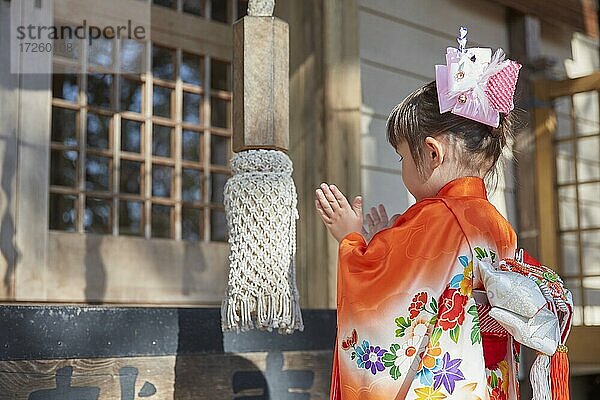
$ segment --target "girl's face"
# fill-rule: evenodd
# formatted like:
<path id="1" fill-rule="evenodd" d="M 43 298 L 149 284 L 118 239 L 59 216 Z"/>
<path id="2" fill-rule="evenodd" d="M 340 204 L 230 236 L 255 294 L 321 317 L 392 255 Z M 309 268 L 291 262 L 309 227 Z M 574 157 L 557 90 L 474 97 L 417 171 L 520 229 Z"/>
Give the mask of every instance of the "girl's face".
<path id="1" fill-rule="evenodd" d="M 423 198 L 428 197 L 427 188 L 417 170 L 416 165 L 406 141 L 402 141 L 396 149 L 402 160 L 402 177 L 404 184 L 409 191 L 415 198 L 417 202 Z"/>

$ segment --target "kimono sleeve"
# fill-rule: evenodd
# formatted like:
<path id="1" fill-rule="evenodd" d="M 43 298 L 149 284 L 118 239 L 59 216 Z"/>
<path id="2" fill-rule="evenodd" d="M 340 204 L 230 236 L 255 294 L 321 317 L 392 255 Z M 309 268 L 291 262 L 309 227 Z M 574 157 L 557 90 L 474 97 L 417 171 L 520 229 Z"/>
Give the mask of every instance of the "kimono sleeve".
<path id="1" fill-rule="evenodd" d="M 377 267 L 379 262 L 385 259 L 391 248 L 388 242 L 382 234 L 378 235 L 367 245 L 362 235 L 357 232 L 352 232 L 343 238 L 339 246 L 338 261 L 341 268 L 347 268 L 348 272 L 360 272 L 364 270 L 371 270 Z"/>

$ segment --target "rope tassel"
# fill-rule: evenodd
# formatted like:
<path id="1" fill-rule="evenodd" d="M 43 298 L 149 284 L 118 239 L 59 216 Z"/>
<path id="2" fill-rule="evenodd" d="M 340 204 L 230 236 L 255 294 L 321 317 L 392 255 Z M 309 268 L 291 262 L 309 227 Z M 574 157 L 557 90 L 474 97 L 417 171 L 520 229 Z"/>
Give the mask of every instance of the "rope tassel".
<path id="1" fill-rule="evenodd" d="M 550 366 L 552 396 L 552 400 L 569 400 L 569 362 L 567 352 L 568 352 L 567 347 L 563 345 L 559 345 L 556 352 L 551 359 L 551 368 Z"/>
<path id="2" fill-rule="evenodd" d="M 236 153 L 231 162 L 233 175 L 227 182 L 224 192 L 224 203 L 229 231 L 230 257 L 230 270 L 227 290 L 222 305 L 222 329 L 240 331 L 256 328 L 266 330 L 278 329 L 280 333 L 291 333 L 296 329 L 303 330 L 303 324 L 299 303 L 299 296 L 295 280 L 296 222 L 298 218 L 296 189 L 292 177 L 292 162 L 285 153 L 274 150 L 249 150 Z"/>

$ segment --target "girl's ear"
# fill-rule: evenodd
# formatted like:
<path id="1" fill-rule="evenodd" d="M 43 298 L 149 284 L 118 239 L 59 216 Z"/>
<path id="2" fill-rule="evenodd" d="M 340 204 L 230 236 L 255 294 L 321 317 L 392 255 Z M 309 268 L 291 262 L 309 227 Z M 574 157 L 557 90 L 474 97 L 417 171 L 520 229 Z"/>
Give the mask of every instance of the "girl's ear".
<path id="1" fill-rule="evenodd" d="M 426 162 L 430 165 L 432 171 L 433 170 L 443 163 L 445 155 L 445 148 L 440 140 L 430 136 L 425 138 L 425 158 Z"/>

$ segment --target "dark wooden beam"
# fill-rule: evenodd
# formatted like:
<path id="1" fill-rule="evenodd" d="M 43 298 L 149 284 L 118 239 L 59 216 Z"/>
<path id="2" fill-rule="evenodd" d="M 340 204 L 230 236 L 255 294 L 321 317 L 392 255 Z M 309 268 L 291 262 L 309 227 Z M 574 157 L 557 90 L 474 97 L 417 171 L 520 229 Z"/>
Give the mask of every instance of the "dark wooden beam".
<path id="1" fill-rule="evenodd" d="M 17 306 L 7 305 L 0 308 L 0 399 L 61 400 L 133 400 L 139 397 L 206 400 L 242 398 L 287 400 L 305 398 L 328 398 L 334 342 L 336 333 L 336 315 L 334 310 L 303 310 L 305 330 L 291 335 L 280 335 L 275 332 L 252 331 L 243 333 L 221 332 L 220 309 L 194 308 L 86 307 L 66 306 Z"/>
<path id="2" fill-rule="evenodd" d="M 495 2 L 525 14 L 535 16 L 544 21 L 556 24 L 565 24 L 577 31 L 586 32 L 585 11 L 589 11 L 589 0 L 492 0 Z"/>
<path id="3" fill-rule="evenodd" d="M 28 306 L 0 305 L 0 361 L 17 360 L 45 360 L 73 358 L 156 356 L 186 355 L 205 353 L 316 350 L 333 351 L 336 331 L 336 315 L 334 310 L 302 310 L 306 330 L 290 335 L 280 335 L 275 332 L 251 331 L 240 333 L 221 331 L 220 309 L 214 308 L 130 307 L 102 307 L 43 305 Z"/>

